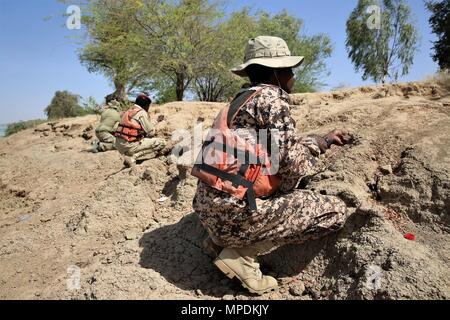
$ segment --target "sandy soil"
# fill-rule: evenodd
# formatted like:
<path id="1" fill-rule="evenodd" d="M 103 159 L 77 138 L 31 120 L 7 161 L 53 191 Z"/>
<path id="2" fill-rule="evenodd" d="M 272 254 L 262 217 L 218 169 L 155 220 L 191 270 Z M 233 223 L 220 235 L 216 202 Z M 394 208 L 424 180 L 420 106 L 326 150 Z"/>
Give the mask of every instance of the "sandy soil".
<path id="1" fill-rule="evenodd" d="M 226 279 L 213 265 L 201 245 L 205 233 L 192 211 L 191 203 L 197 181 L 185 173 L 185 167 L 175 165 L 166 157 L 147 161 L 132 169 L 124 169 L 120 155 L 116 151 L 100 154 L 89 153 L 97 115 L 45 124 L 0 140 L 0 299 L 261 299 L 244 291 L 237 282 Z M 335 147 L 321 160 L 316 173 L 304 181 L 305 188 L 340 196 L 354 213 L 342 231 L 327 238 L 302 245 L 286 246 L 262 258 L 263 271 L 280 279 L 280 290 L 260 298 L 270 299 L 450 299 L 450 94 L 441 84 L 428 82 L 357 88 L 328 93 L 293 95 L 293 112 L 300 133 L 324 133 L 337 127 L 346 128 L 356 135 L 353 144 L 341 148 Z M 158 134 L 168 140 L 175 129 L 192 130 L 196 122 L 203 122 L 207 128 L 223 104 L 203 103 L 173 103 L 152 108 L 152 119 L 158 120 Z M 415 234 L 415 241 L 404 239 L 406 233 Z"/>

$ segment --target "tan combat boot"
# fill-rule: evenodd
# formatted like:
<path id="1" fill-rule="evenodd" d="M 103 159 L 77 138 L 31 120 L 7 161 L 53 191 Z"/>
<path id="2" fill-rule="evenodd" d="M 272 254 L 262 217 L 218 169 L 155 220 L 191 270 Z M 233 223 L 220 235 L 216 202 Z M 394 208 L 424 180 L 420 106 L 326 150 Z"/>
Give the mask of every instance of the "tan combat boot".
<path id="1" fill-rule="evenodd" d="M 231 279 L 235 277 L 239 279 L 244 287 L 252 293 L 261 295 L 268 292 L 279 289 L 276 279 L 272 277 L 263 275 L 259 265 L 256 261 L 256 257 L 258 250 L 254 247 L 248 247 L 236 249 L 230 248 L 224 248 L 214 263 L 226 276 L 227 276 Z"/>
<path id="2" fill-rule="evenodd" d="M 136 159 L 132 156 L 125 156 L 123 157 L 124 161 L 123 163 L 126 168 L 133 168 L 136 164 Z"/>

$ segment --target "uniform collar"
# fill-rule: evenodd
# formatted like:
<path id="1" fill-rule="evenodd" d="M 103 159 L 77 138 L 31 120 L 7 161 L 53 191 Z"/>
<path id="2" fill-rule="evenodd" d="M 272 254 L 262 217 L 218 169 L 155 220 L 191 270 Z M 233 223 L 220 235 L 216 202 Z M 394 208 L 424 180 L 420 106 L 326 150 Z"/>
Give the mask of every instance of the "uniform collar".
<path id="1" fill-rule="evenodd" d="M 266 87 L 270 87 L 278 91 L 280 98 L 284 100 L 289 103 L 290 103 L 291 99 L 289 94 L 284 90 L 276 85 L 266 84 L 261 83 L 253 87 L 247 89 L 247 90 L 255 88 Z"/>

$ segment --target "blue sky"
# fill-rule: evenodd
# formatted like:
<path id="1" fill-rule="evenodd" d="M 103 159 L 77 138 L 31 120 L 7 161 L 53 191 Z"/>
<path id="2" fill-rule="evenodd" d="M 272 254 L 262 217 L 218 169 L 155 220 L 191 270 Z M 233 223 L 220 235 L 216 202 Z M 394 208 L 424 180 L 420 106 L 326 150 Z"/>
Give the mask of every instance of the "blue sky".
<path id="1" fill-rule="evenodd" d="M 79 62 L 77 55 L 78 46 L 73 39 L 67 37 L 81 36 L 82 30 L 68 30 L 65 26 L 65 19 L 61 16 L 67 6 L 53 0 L 0 0 L 0 123 L 39 118 L 45 118 L 43 111 L 57 90 L 67 90 L 85 97 L 94 96 L 98 102 L 102 102 L 104 96 L 113 91 L 109 81 L 100 75 L 90 74 Z M 255 11 L 261 9 L 275 14 L 286 8 L 289 13 L 304 20 L 304 34 L 326 33 L 332 40 L 334 48 L 333 56 L 326 61 L 331 75 L 322 80 L 328 85 L 323 90 L 335 87 L 342 83 L 353 86 L 369 84 L 361 80 L 361 75 L 355 72 L 345 50 L 345 22 L 358 0 L 292 0 L 286 1 L 266 0 L 262 1 L 246 0 L 231 0 L 226 3 L 227 12 L 249 6 Z M 429 12 L 425 10 L 422 0 L 408 0 L 413 12 L 421 37 L 420 51 L 416 56 L 414 64 L 409 75 L 400 79 L 401 81 L 420 80 L 436 71 L 437 66 L 430 57 L 432 42 L 435 38 L 428 25 Z M 52 16 L 50 20 L 44 18 Z"/>

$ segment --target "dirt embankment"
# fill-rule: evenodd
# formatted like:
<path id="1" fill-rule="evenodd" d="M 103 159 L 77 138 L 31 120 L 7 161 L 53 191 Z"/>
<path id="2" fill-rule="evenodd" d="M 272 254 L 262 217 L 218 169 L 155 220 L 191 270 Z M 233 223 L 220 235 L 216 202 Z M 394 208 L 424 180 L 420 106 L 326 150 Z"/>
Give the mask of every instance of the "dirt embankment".
<path id="1" fill-rule="evenodd" d="M 0 141 L 0 298 L 49 299 L 73 298 L 77 299 L 140 298 L 260 299 L 244 292 L 238 283 L 229 280 L 218 272 L 200 246 L 205 233 L 192 212 L 191 203 L 197 181 L 165 157 L 148 161 L 133 169 L 123 169 L 121 157 L 117 152 L 95 154 L 88 152 L 97 116 L 88 116 L 41 125 L 35 130 L 28 130 Z M 265 299 L 394 299 L 401 298 L 450 299 L 450 96 L 446 88 L 438 83 L 428 82 L 351 89 L 329 93 L 293 95 L 293 113 L 300 134 L 324 133 L 339 126 L 355 133 L 355 143 L 341 148 L 334 147 L 318 164 L 316 174 L 305 180 L 305 187 L 321 193 L 337 195 L 345 200 L 353 214 L 342 231 L 325 239 L 302 245 L 286 246 L 261 259 L 264 271 L 280 278 L 281 291 L 261 297 Z M 207 128 L 223 104 L 201 103 L 173 103 L 152 109 L 152 118 L 156 120 L 159 135 L 168 139 L 175 129 L 193 130 L 195 124 L 202 121 Z M 415 234 L 415 241 L 404 239 L 406 233 Z"/>

